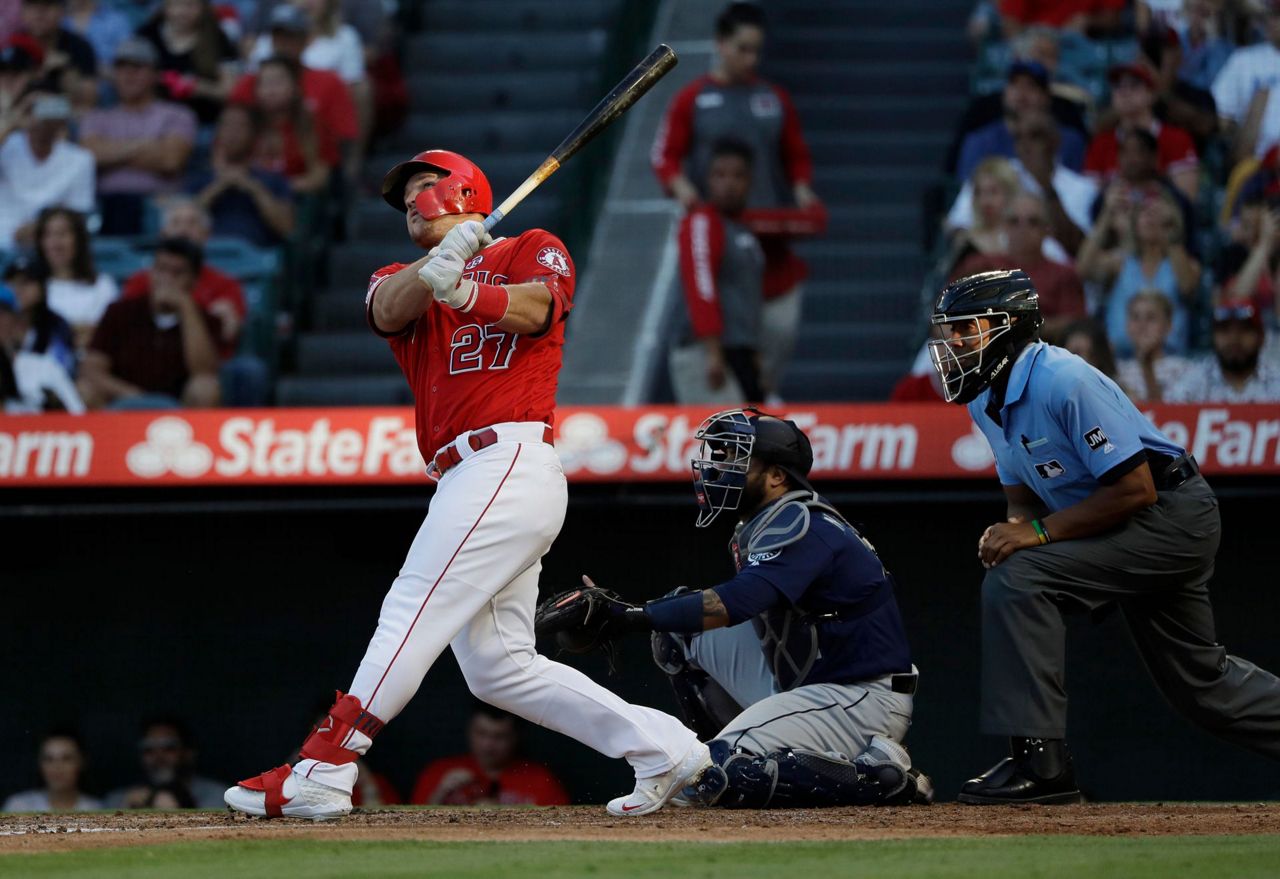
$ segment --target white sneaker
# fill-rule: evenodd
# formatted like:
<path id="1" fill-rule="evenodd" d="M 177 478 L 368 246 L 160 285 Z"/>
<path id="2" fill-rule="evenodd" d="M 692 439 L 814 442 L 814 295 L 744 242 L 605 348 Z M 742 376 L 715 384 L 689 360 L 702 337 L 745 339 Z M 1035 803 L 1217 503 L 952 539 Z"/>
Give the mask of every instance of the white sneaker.
<path id="1" fill-rule="evenodd" d="M 707 746 L 697 741 L 676 766 L 666 773 L 648 778 L 638 779 L 634 790 L 630 795 L 611 800 L 607 805 L 607 811 L 614 816 L 634 817 L 651 813 L 660 809 L 687 785 L 697 782 L 702 774 L 712 763 Z"/>
<path id="2" fill-rule="evenodd" d="M 309 819 L 318 821 L 340 818 L 350 813 L 352 809 L 351 797 L 348 792 L 322 784 L 290 771 L 284 777 L 280 788 L 281 802 L 278 812 L 279 816 Z M 233 810 L 260 817 L 276 817 L 268 812 L 266 801 L 267 796 L 262 780 L 265 775 L 232 786 L 224 793 L 224 802 Z"/>

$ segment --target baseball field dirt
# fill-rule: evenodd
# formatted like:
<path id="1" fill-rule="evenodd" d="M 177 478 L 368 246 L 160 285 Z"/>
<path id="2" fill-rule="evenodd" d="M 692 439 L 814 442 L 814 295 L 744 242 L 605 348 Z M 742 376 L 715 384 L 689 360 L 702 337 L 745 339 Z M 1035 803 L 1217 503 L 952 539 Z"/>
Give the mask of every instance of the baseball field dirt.
<path id="1" fill-rule="evenodd" d="M 293 820 L 266 821 L 222 812 L 149 813 L 129 812 L 0 817 L 0 876 L 178 876 L 189 879 L 211 876 L 451 876 L 501 877 L 669 876 L 677 862 L 681 878 L 707 876 L 806 878 L 805 871 L 826 876 L 1048 876 L 1120 876 L 1273 877 L 1280 873 L 1280 804 L 1154 804 L 979 808 L 945 804 L 929 807 L 747 812 L 671 809 L 643 819 L 618 820 L 596 807 L 505 809 L 444 808 L 360 810 L 342 821 L 324 824 Z"/>

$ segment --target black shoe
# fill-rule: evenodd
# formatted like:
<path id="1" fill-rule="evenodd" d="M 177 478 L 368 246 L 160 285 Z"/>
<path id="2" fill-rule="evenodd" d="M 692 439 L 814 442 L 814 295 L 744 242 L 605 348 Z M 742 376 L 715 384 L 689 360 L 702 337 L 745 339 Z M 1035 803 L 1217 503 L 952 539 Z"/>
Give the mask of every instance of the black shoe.
<path id="1" fill-rule="evenodd" d="M 1076 785 L 1069 752 L 1064 741 L 1057 739 L 1038 739 L 1016 738 L 1011 740 L 1011 756 L 1004 759 L 980 776 L 965 783 L 957 798 L 962 804 L 1072 804 L 1085 802 Z"/>

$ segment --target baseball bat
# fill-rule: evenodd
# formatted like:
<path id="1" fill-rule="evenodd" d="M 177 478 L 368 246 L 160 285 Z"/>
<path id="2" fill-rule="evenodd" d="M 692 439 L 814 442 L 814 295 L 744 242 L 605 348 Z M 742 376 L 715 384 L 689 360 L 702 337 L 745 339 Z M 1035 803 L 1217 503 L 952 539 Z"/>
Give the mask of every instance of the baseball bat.
<path id="1" fill-rule="evenodd" d="M 484 230 L 489 231 L 523 200 L 584 146 L 625 112 L 659 80 L 676 65 L 678 60 L 674 51 L 667 44 L 661 44 L 628 73 L 515 191 L 510 194 L 484 221 Z"/>

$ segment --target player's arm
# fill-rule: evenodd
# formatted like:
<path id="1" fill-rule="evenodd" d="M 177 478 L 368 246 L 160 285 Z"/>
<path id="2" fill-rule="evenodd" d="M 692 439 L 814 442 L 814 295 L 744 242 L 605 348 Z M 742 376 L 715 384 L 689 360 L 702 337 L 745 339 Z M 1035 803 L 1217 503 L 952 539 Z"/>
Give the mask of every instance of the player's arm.
<path id="1" fill-rule="evenodd" d="M 508 302 L 505 314 L 496 324 L 498 328 L 506 332 L 518 334 L 536 334 L 544 332 L 549 329 L 554 313 L 552 293 L 543 282 L 527 282 L 526 283 L 502 285 L 507 290 Z"/>
<path id="2" fill-rule="evenodd" d="M 1030 488 L 1023 483 L 1002 486 L 1007 499 L 1007 517 L 1009 522 L 1028 522 L 1047 513 L 1048 509 L 1038 495 Z"/>
<path id="3" fill-rule="evenodd" d="M 432 289 L 419 278 L 419 272 L 431 258 L 429 254 L 375 283 L 370 292 L 372 298 L 369 310 L 370 320 L 375 330 L 384 335 L 396 335 L 409 325 L 418 320 L 432 301 Z"/>

